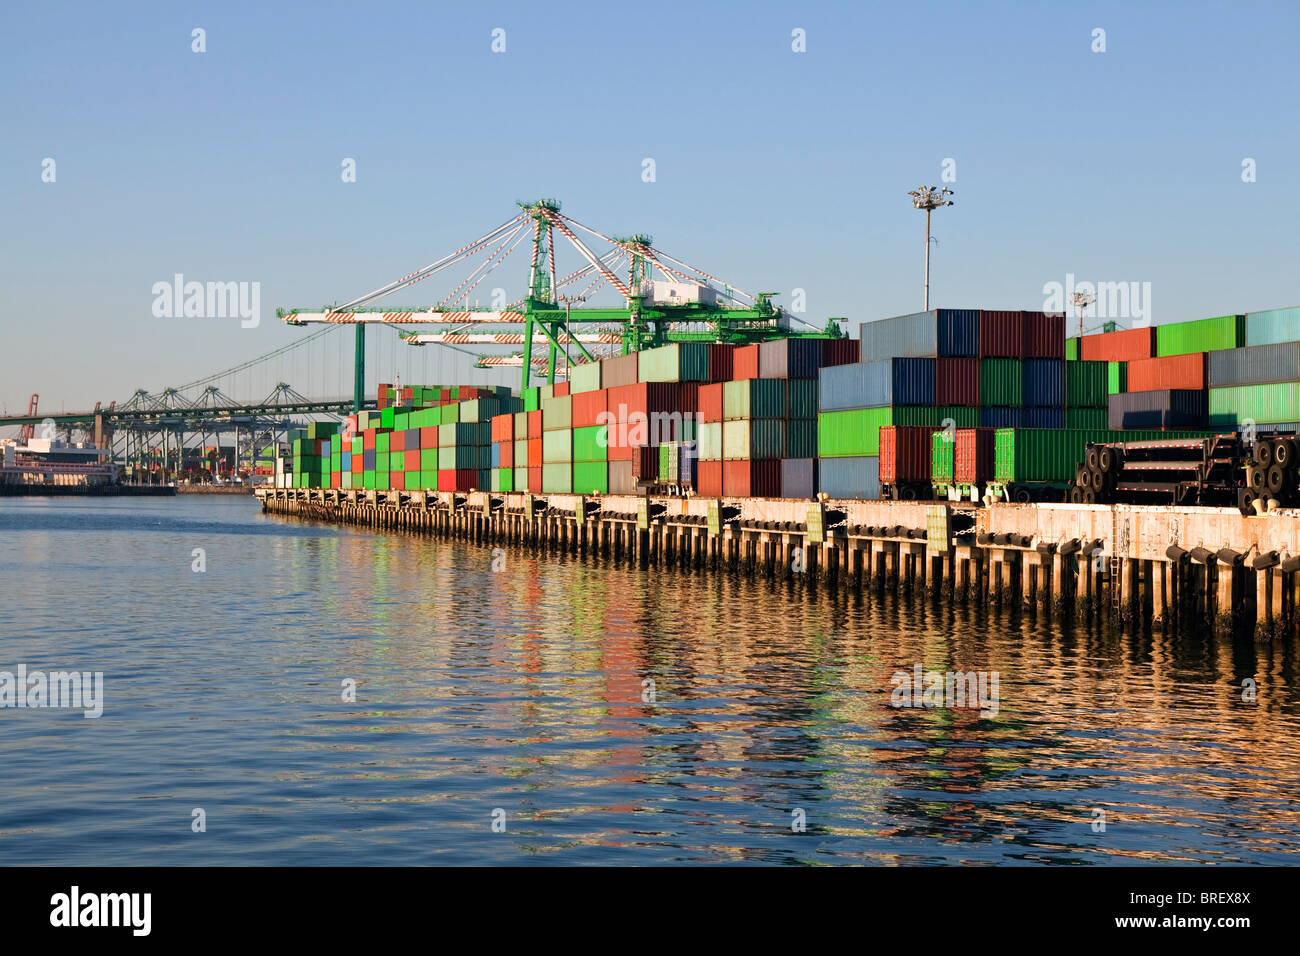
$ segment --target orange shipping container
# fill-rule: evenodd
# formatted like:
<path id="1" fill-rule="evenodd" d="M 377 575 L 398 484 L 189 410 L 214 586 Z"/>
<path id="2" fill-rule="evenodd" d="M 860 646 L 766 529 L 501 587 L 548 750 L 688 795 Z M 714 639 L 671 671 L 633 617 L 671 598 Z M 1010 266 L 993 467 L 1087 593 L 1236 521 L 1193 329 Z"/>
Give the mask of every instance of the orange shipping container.
<path id="1" fill-rule="evenodd" d="M 1207 353 L 1201 352 L 1136 360 L 1127 362 L 1127 379 L 1126 390 L 1130 392 L 1153 391 L 1170 389 L 1187 390 L 1202 390 L 1206 389 Z"/>
<path id="2" fill-rule="evenodd" d="M 1129 362 L 1154 356 L 1156 345 L 1156 331 L 1154 327 L 1147 327 L 1083 336 L 1080 341 L 1079 359 L 1085 361 L 1122 361 Z"/>

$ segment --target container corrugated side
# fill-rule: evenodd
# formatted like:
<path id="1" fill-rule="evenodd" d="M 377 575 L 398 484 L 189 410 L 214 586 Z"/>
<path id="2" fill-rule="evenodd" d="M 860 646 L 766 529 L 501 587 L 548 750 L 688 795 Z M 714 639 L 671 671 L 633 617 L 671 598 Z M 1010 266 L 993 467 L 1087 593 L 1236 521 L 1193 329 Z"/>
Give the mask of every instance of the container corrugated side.
<path id="1" fill-rule="evenodd" d="M 1107 363 L 1108 369 L 1108 393 L 1112 395 L 1121 393 L 1127 390 L 1127 362 L 1121 361 L 1112 361 Z"/>
<path id="2" fill-rule="evenodd" d="M 594 391 L 602 389 L 602 364 L 598 361 L 570 366 L 569 377 L 571 395 Z"/>
<path id="3" fill-rule="evenodd" d="M 761 343 L 759 349 L 759 378 L 782 379 L 815 379 L 821 364 L 821 341 L 814 339 L 779 339 Z"/>
<path id="4" fill-rule="evenodd" d="M 1022 364 L 1019 360 L 1003 358 L 986 358 L 981 361 L 980 376 L 981 406 L 992 406 L 1017 407 L 1023 405 L 1023 373 Z"/>
<path id="5" fill-rule="evenodd" d="M 996 430 L 994 480 L 1001 483 L 1048 482 L 1065 482 L 1073 479 L 1077 465 L 1082 462 L 1087 444 L 1094 443 L 1147 440 L 1152 437 L 1150 433 L 1107 429 L 1089 430 L 1060 429 L 1056 430 L 1006 428 Z M 1180 430 L 1161 433 L 1161 438 L 1205 437 L 1209 432 Z"/>
<path id="6" fill-rule="evenodd" d="M 1079 408 L 1067 408 L 1065 415 L 1065 427 L 1071 429 L 1084 429 L 1095 430 L 1108 428 L 1109 420 L 1108 408 L 1083 407 Z"/>
<path id="7" fill-rule="evenodd" d="M 1188 427 L 1192 428 L 1203 427 L 1207 420 L 1207 393 L 1203 390 L 1170 390 L 1128 392 L 1110 397 L 1108 420 L 1111 429 L 1130 429 Z"/>
<path id="8" fill-rule="evenodd" d="M 916 481 L 928 481 L 930 473 L 930 445 L 932 432 L 929 428 L 916 426 L 887 426 L 880 429 L 880 478 L 882 485 Z"/>
<path id="9" fill-rule="evenodd" d="M 1086 361 L 1113 361 L 1122 362 L 1151 357 L 1156 354 L 1156 327 L 1148 326 L 1139 328 L 1129 329 L 1083 336 L 1080 341 L 1079 358 Z"/>
<path id="10" fill-rule="evenodd" d="M 1022 357 L 1024 346 L 1024 313 L 1019 310 L 980 310 L 980 356 L 984 358 L 1003 358 L 1018 359 Z"/>
<path id="11" fill-rule="evenodd" d="M 819 459 L 818 490 L 832 498 L 870 500 L 880 498 L 879 457 L 875 456 Z"/>
<path id="12" fill-rule="evenodd" d="M 1192 390 L 1203 390 L 1206 386 L 1206 352 L 1191 352 L 1174 355 L 1127 362 L 1127 392 L 1153 391 L 1171 389 Z"/>
<path id="13" fill-rule="evenodd" d="M 1210 352 L 1208 360 L 1208 385 L 1213 388 L 1300 381 L 1300 342 L 1279 342 L 1279 343 Z"/>
<path id="14" fill-rule="evenodd" d="M 1237 426 L 1253 421 L 1258 424 L 1270 424 L 1292 422 L 1300 418 L 1300 381 L 1268 384 L 1246 385 L 1208 389 L 1208 407 L 1209 423 L 1212 427 Z"/>
<path id="15" fill-rule="evenodd" d="M 892 424 L 905 426 L 944 427 L 947 421 L 953 422 L 956 427 L 973 427 L 978 424 L 979 408 L 963 406 L 910 406 L 894 405 L 892 412 Z"/>
<path id="16" fill-rule="evenodd" d="M 1236 348 L 1245 345 L 1245 314 L 1223 316 L 1186 322 L 1166 324 L 1156 327 L 1156 356 L 1164 356 Z"/>
<path id="17" fill-rule="evenodd" d="M 936 330 L 937 355 L 942 357 L 959 358 L 976 358 L 980 355 L 979 346 L 980 325 L 978 309 L 939 309 L 934 311 Z"/>
<path id="18" fill-rule="evenodd" d="M 1069 408 L 1106 408 L 1108 401 L 1108 363 L 1099 361 L 1066 361 L 1066 380 L 1067 386 L 1066 403 Z"/>
<path id="19" fill-rule="evenodd" d="M 1245 346 L 1259 346 L 1300 341 L 1300 307 L 1287 308 L 1251 312 L 1246 314 Z"/>
<path id="20" fill-rule="evenodd" d="M 723 458 L 729 460 L 749 459 L 754 460 L 778 459 L 786 457 L 786 422 L 782 419 L 748 419 L 724 422 L 722 432 Z"/>
<path id="21" fill-rule="evenodd" d="M 933 484 L 952 484 L 954 480 L 954 455 L 956 431 L 940 430 L 932 433 L 931 438 L 930 471 L 930 479 Z"/>
<path id="22" fill-rule="evenodd" d="M 709 343 L 676 343 L 638 352 L 638 381 L 643 383 L 658 382 L 707 382 L 709 374 Z"/>
<path id="23" fill-rule="evenodd" d="M 864 323 L 860 325 L 860 353 L 863 361 L 872 361 L 897 357 L 934 357 L 938 352 L 937 329 L 934 312 L 922 312 Z"/>
<path id="24" fill-rule="evenodd" d="M 822 369 L 819 374 L 819 407 L 822 412 L 889 405 L 892 401 L 892 382 L 891 359 L 881 361 L 865 362 Z"/>
<path id="25" fill-rule="evenodd" d="M 1025 311 L 1022 318 L 1024 337 L 1023 354 L 1025 358 L 1041 358 L 1065 360 L 1065 315 L 1061 313 L 1050 313 L 1038 311 Z"/>
<path id="26" fill-rule="evenodd" d="M 817 490 L 817 458 L 786 458 L 781 461 L 781 495 L 786 498 L 814 498 Z"/>
<path id="27" fill-rule="evenodd" d="M 1063 407 L 1065 402 L 1065 382 L 1064 359 L 1030 358 L 1022 362 L 1022 399 L 1025 406 L 1041 408 L 1056 407 Z"/>
<path id="28" fill-rule="evenodd" d="M 892 407 L 884 407 L 823 412 L 818 415 L 817 444 L 819 458 L 879 456 L 879 427 L 892 424 Z"/>
<path id="29" fill-rule="evenodd" d="M 980 360 L 976 358 L 940 358 L 936 360 L 935 375 L 935 392 L 934 405 L 958 405 L 976 407 L 980 404 L 979 379 Z"/>
<path id="30" fill-rule="evenodd" d="M 542 441 L 543 449 L 542 463 L 547 465 L 565 462 L 571 462 L 573 458 L 573 434 L 571 430 L 553 430 L 544 432 Z"/>
<path id="31" fill-rule="evenodd" d="M 1031 428 L 1058 429 L 1065 427 L 1065 412 L 1063 408 L 1027 407 L 1022 410 L 1020 422 L 1020 427 Z"/>
<path id="32" fill-rule="evenodd" d="M 608 358 L 601 360 L 601 373 L 602 387 L 611 388 L 637 384 L 638 380 L 638 359 L 636 353 Z"/>
<path id="33" fill-rule="evenodd" d="M 733 420 L 755 418 L 783 418 L 786 413 L 786 401 L 787 381 L 780 379 L 749 379 L 723 383 L 723 420 Z"/>
<path id="34" fill-rule="evenodd" d="M 995 430 L 988 428 L 972 428 L 957 430 L 954 445 L 954 481 L 966 485 L 982 484 L 992 480 L 994 476 L 994 446 Z"/>
<path id="35" fill-rule="evenodd" d="M 544 431 L 560 429 L 567 429 L 572 427 L 572 396 L 556 397 L 542 400 L 542 418 Z"/>

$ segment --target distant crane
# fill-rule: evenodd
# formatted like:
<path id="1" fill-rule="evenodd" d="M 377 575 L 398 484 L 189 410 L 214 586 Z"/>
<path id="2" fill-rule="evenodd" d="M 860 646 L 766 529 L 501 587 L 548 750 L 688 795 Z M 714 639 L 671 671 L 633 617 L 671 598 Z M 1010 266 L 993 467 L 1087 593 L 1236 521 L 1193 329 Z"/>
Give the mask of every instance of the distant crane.
<path id="1" fill-rule="evenodd" d="M 28 445 L 34 434 L 34 423 L 29 423 L 22 426 L 20 434 L 20 444 L 24 445 Z M 37 414 L 39 398 L 39 394 L 33 393 L 30 398 L 27 414 L 28 417 L 33 417 Z"/>

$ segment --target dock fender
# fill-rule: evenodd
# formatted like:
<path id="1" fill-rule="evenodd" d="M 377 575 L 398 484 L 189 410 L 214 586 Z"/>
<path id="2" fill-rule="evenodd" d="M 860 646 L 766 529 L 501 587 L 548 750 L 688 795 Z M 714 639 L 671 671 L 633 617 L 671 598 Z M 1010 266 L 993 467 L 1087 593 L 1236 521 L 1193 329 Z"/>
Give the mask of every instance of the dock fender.
<path id="1" fill-rule="evenodd" d="M 1195 562 L 1207 565 L 1211 563 L 1215 560 L 1215 555 L 1207 549 L 1198 545 L 1189 551 L 1191 557 Z"/>
<path id="2" fill-rule="evenodd" d="M 1236 551 L 1227 547 L 1223 547 L 1215 554 L 1215 558 L 1221 563 L 1233 566 L 1240 566 L 1243 561 L 1243 555 Z"/>
<path id="3" fill-rule="evenodd" d="M 1293 573 L 1300 570 L 1300 555 L 1292 556 L 1288 555 L 1281 560 L 1279 566 L 1282 572 L 1287 573 Z"/>
<path id="4" fill-rule="evenodd" d="M 1036 551 L 1041 554 L 1054 554 L 1057 550 L 1057 542 L 1040 541 L 1035 547 Z"/>
<path id="5" fill-rule="evenodd" d="M 1066 556 L 1073 554 L 1079 551 L 1081 547 L 1081 543 L 1079 539 L 1076 538 L 1063 541 L 1058 547 L 1058 551 L 1061 555 Z"/>
<path id="6" fill-rule="evenodd" d="M 1278 551 L 1273 550 L 1268 552 L 1263 552 L 1257 555 L 1251 562 L 1251 567 L 1255 570 L 1263 570 L 1275 567 L 1280 564 L 1280 556 Z"/>
<path id="7" fill-rule="evenodd" d="M 1188 555 L 1188 551 L 1175 544 L 1171 544 L 1166 550 L 1166 557 L 1170 560 L 1176 562 L 1180 562 Z"/>

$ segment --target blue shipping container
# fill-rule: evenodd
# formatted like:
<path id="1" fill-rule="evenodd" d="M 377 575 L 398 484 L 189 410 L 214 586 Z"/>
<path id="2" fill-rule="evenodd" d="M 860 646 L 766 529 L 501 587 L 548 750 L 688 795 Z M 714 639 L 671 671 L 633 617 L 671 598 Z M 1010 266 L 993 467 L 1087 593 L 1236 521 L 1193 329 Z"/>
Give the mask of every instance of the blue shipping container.
<path id="1" fill-rule="evenodd" d="M 341 452 L 341 471 L 346 472 L 352 471 L 352 453 L 348 452 Z"/>
<path id="2" fill-rule="evenodd" d="M 374 471 L 376 468 L 376 450 L 373 449 L 363 450 L 363 470 L 368 471 Z"/>
<path id="3" fill-rule="evenodd" d="M 1205 427 L 1208 413 L 1208 393 L 1201 390 L 1159 390 L 1116 394 L 1109 397 L 1109 427 L 1113 430 L 1134 428 Z"/>
<path id="4" fill-rule="evenodd" d="M 1020 427 L 1022 418 L 1022 408 L 987 406 L 980 409 L 979 420 L 979 428 L 1007 428 Z"/>
<path id="5" fill-rule="evenodd" d="M 500 443 L 494 442 L 491 446 L 491 457 L 490 459 L 492 468 L 500 468 Z"/>
<path id="6" fill-rule="evenodd" d="M 879 456 L 869 457 L 821 458 L 818 463 L 818 490 L 833 498 L 876 499 L 880 496 Z"/>
<path id="7" fill-rule="evenodd" d="M 814 498 L 817 490 L 817 477 L 818 459 L 814 458 L 782 459 L 781 482 L 781 495 L 786 498 Z"/>
<path id="8" fill-rule="evenodd" d="M 1286 308 L 1246 313 L 1245 346 L 1255 346 L 1300 341 L 1300 307 Z"/>
<path id="9" fill-rule="evenodd" d="M 824 411 L 893 405 L 920 405 L 931 406 L 935 405 L 936 365 L 935 359 L 917 358 L 896 358 L 823 369 L 819 379 L 819 408 Z"/>
<path id="10" fill-rule="evenodd" d="M 1025 407 L 1021 412 L 1020 427 L 1029 428 L 1061 429 L 1065 427 L 1065 412 L 1063 408 Z"/>
<path id="11" fill-rule="evenodd" d="M 1025 359 L 1022 366 L 1023 402 L 1027 406 L 1063 408 L 1065 399 L 1065 384 L 1064 361 L 1057 359 Z M 1035 427 L 1027 425 L 1023 427 Z"/>

